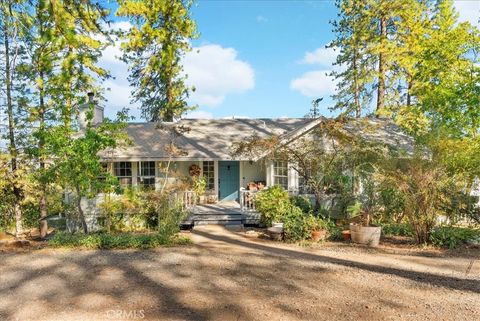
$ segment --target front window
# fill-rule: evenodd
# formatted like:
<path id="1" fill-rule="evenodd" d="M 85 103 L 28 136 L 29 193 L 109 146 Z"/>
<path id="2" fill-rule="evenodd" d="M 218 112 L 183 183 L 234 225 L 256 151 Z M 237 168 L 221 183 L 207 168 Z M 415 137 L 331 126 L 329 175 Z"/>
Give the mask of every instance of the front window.
<path id="1" fill-rule="evenodd" d="M 302 194 L 312 194 L 312 190 L 309 184 L 309 180 L 311 179 L 313 171 L 312 172 L 312 167 L 310 163 L 307 163 L 307 165 L 302 171 L 298 171 L 298 175 L 299 193 Z"/>
<path id="2" fill-rule="evenodd" d="M 155 175 L 156 171 L 155 166 L 155 162 L 153 161 L 143 161 L 138 163 L 139 171 L 139 185 L 145 188 L 154 188 L 155 186 Z"/>
<path id="3" fill-rule="evenodd" d="M 124 187 L 131 186 L 132 184 L 132 169 L 131 162 L 115 162 L 114 165 L 114 175 L 118 178 L 120 185 Z"/>
<path id="4" fill-rule="evenodd" d="M 214 172 L 214 161 L 203 161 L 203 175 L 206 181 L 206 189 L 209 190 L 213 190 L 214 188 L 215 183 Z"/>
<path id="5" fill-rule="evenodd" d="M 274 167 L 273 165 L 274 175 L 274 185 L 281 186 L 286 190 L 288 190 L 288 162 L 286 161 L 274 161 Z"/>

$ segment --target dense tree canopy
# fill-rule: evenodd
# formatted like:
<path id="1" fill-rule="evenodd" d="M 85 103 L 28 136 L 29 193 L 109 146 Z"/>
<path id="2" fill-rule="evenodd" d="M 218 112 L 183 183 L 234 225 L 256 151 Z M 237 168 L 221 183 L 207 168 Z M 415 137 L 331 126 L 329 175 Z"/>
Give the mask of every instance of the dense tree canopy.
<path id="1" fill-rule="evenodd" d="M 130 65 L 130 82 L 135 89 L 133 93 L 134 100 L 141 103 L 143 117 L 149 121 L 171 121 L 175 118 L 179 118 L 183 114 L 190 109 L 186 101 L 192 88 L 186 86 L 181 60 L 186 51 L 190 50 L 190 40 L 196 36 L 196 24 L 189 16 L 190 0 L 148 0 L 142 1 L 120 0 L 117 15 L 123 17 L 129 17 L 133 27 L 124 34 L 126 41 L 122 47 L 124 51 L 123 59 Z"/>

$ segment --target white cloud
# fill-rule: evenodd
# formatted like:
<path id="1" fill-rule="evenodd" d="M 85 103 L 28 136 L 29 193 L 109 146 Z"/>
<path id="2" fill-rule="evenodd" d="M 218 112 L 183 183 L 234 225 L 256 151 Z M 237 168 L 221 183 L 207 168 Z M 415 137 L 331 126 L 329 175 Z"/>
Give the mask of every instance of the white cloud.
<path id="1" fill-rule="evenodd" d="M 128 66 L 118 58 L 122 55 L 120 47 L 121 43 L 118 39 L 114 39 L 114 43 L 103 50 L 102 55 L 99 61 L 100 66 L 108 70 L 113 78 L 107 80 L 103 84 L 105 88 L 109 88 L 104 95 L 106 99 L 105 108 L 105 113 L 107 117 L 115 117 L 116 112 L 126 107 L 130 109 L 130 114 L 138 119 L 140 116 L 139 104 L 130 104 L 130 94 L 132 89 L 129 84 L 127 77 L 128 77 Z M 130 22 L 120 22 L 111 23 L 108 27 L 112 30 L 128 30 L 131 26 Z"/>
<path id="2" fill-rule="evenodd" d="M 214 107 L 220 105 L 228 94 L 242 93 L 254 87 L 254 70 L 248 63 L 238 59 L 236 50 L 232 48 L 227 48 L 214 44 L 194 47 L 192 51 L 187 53 L 183 59 L 184 71 L 188 75 L 187 84 L 196 88 L 195 92 L 191 93 L 190 103 L 208 107 Z M 102 54 L 99 65 L 110 71 L 113 78 L 108 80 L 104 83 L 105 87 L 111 88 L 111 91 L 106 91 L 105 96 L 107 100 L 105 112 L 107 116 L 113 117 L 117 111 L 125 107 L 129 107 L 132 115 L 138 118 L 140 115 L 139 104 L 130 104 L 130 95 L 132 90 L 128 81 L 128 66 L 118 58 L 122 55 L 120 40 L 116 40 L 113 45 L 106 48 Z M 128 30 L 132 25 L 127 22 L 116 22 L 109 27 L 116 30 Z M 210 115 L 201 113 L 202 119 Z"/>
<path id="3" fill-rule="evenodd" d="M 132 24 L 128 21 L 117 21 L 109 24 L 110 28 L 116 31 L 128 31 L 132 26 Z"/>
<path id="4" fill-rule="evenodd" d="M 299 92 L 303 95 L 309 97 L 329 96 L 335 93 L 337 81 L 333 77 L 328 75 L 334 70 L 340 70 L 345 67 L 333 65 L 339 53 L 339 48 L 326 48 L 323 46 L 311 51 L 307 51 L 299 62 L 300 64 L 316 65 L 317 69 L 303 73 L 300 77 L 293 79 L 290 84 L 290 88 Z"/>
<path id="5" fill-rule="evenodd" d="M 214 107 L 220 105 L 228 94 L 237 93 L 242 93 L 253 88 L 255 84 L 254 77 L 254 69 L 246 62 L 242 61 L 237 58 L 237 51 L 232 48 L 225 48 L 219 45 L 213 44 L 198 47 L 194 47 L 192 51 L 186 54 L 183 62 L 185 72 L 188 76 L 187 83 L 197 89 L 191 95 L 191 100 L 193 103 L 209 107 Z"/>
<path id="6" fill-rule="evenodd" d="M 476 26 L 480 26 L 479 20 L 480 14 L 480 1 L 476 0 L 457 0 L 453 2 L 456 9 L 459 14 L 459 20 L 463 22 L 463 21 L 467 21 Z"/>
<path id="7" fill-rule="evenodd" d="M 335 61 L 338 54 L 338 49 L 321 47 L 311 52 L 306 52 L 303 59 L 299 62 L 305 64 L 317 64 L 327 68 L 330 68 Z"/>
<path id="8" fill-rule="evenodd" d="M 256 21 L 259 23 L 264 23 L 268 22 L 268 18 L 265 17 L 261 15 L 259 15 L 256 17 Z"/>
<path id="9" fill-rule="evenodd" d="M 205 111 L 199 110 L 195 110 L 197 111 L 193 111 L 186 114 L 184 118 L 188 118 L 203 119 L 210 119 L 214 118 L 212 113 Z"/>
<path id="10" fill-rule="evenodd" d="M 307 72 L 302 75 L 298 78 L 292 80 L 290 84 L 290 88 L 294 90 L 298 91 L 302 94 L 308 97 L 314 97 L 330 95 L 335 92 L 336 82 L 332 77 L 328 75 L 331 71 L 329 70 L 319 70 Z"/>

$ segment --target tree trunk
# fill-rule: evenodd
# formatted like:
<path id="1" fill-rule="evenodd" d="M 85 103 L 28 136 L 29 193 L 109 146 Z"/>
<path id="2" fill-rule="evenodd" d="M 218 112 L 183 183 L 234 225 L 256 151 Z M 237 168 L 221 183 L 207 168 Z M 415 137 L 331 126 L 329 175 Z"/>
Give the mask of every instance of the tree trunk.
<path id="1" fill-rule="evenodd" d="M 386 71 L 385 60 L 385 54 L 381 51 L 379 55 L 378 77 L 377 100 L 376 112 L 377 116 L 384 110 L 385 104 L 385 80 L 386 76 L 385 75 Z M 383 16 L 380 19 L 380 38 L 382 42 L 386 38 L 386 20 Z"/>
<path id="2" fill-rule="evenodd" d="M 354 97 L 355 115 L 356 119 L 361 117 L 361 112 L 360 101 L 359 96 L 360 96 L 359 92 L 358 79 L 358 67 L 357 62 L 358 64 L 358 57 L 357 50 L 358 49 L 354 48 L 354 54 L 352 68 L 353 66 L 354 76 Z"/>
<path id="3" fill-rule="evenodd" d="M 81 206 L 81 197 L 80 190 L 79 186 L 76 187 L 77 197 L 77 207 L 80 218 L 82 225 L 83 230 L 85 234 L 88 234 L 88 230 L 84 214 L 83 210 Z"/>
<path id="4" fill-rule="evenodd" d="M 407 99 L 406 103 L 407 107 L 410 107 L 411 105 L 411 93 L 412 85 L 412 81 L 410 81 L 412 80 L 408 81 L 407 88 Z"/>
<path id="5" fill-rule="evenodd" d="M 43 135 L 45 131 L 45 108 L 44 95 L 43 88 L 39 88 L 39 104 L 40 102 L 39 111 L 39 123 L 40 135 L 38 144 L 39 154 L 39 164 L 42 176 L 44 175 L 45 165 L 43 151 L 45 143 Z M 45 218 L 46 218 L 48 214 L 47 207 L 47 202 L 46 198 L 47 190 L 46 184 L 41 180 L 41 193 L 39 202 L 40 218 L 40 227 L 39 225 L 41 239 L 46 237 L 48 230 L 48 223 Z M 43 84 L 43 74 L 41 71 L 40 76 Z"/>
<path id="6" fill-rule="evenodd" d="M 22 212 L 20 205 L 22 197 L 22 192 L 18 186 L 16 181 L 19 180 L 17 168 L 17 150 L 15 136 L 15 122 L 13 109 L 12 92 L 12 80 L 10 54 L 9 32 L 7 18 L 4 16 L 4 39 L 5 71 L 6 99 L 8 119 L 8 129 L 9 151 L 11 159 L 11 169 L 13 178 L 15 202 L 14 207 L 16 225 L 15 223 L 16 229 L 15 233 L 16 237 L 20 237 L 23 235 Z M 9 13 L 11 14 L 12 10 L 11 4 L 9 1 L 8 6 Z"/>
<path id="7" fill-rule="evenodd" d="M 40 234 L 41 238 L 45 238 L 48 232 L 48 223 L 46 219 L 44 219 L 48 216 L 47 210 L 46 193 L 45 186 L 42 186 L 42 189 L 40 198 L 39 202 L 40 214 L 40 227 L 39 225 Z"/>

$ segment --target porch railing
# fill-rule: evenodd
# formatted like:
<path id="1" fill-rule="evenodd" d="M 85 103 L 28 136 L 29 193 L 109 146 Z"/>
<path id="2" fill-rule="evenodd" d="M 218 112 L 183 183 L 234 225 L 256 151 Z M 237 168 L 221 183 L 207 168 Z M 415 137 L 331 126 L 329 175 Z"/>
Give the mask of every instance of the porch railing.
<path id="1" fill-rule="evenodd" d="M 242 212 L 255 212 L 256 210 L 255 201 L 256 203 L 256 195 L 259 191 L 255 191 L 247 190 L 242 188 L 240 191 L 239 199 L 240 203 L 240 208 Z"/>
<path id="2" fill-rule="evenodd" d="M 197 204 L 197 197 L 195 191 L 187 190 L 189 191 L 177 192 L 172 195 L 172 199 L 181 204 L 183 208 L 184 209 L 188 211 L 194 209 Z"/>

